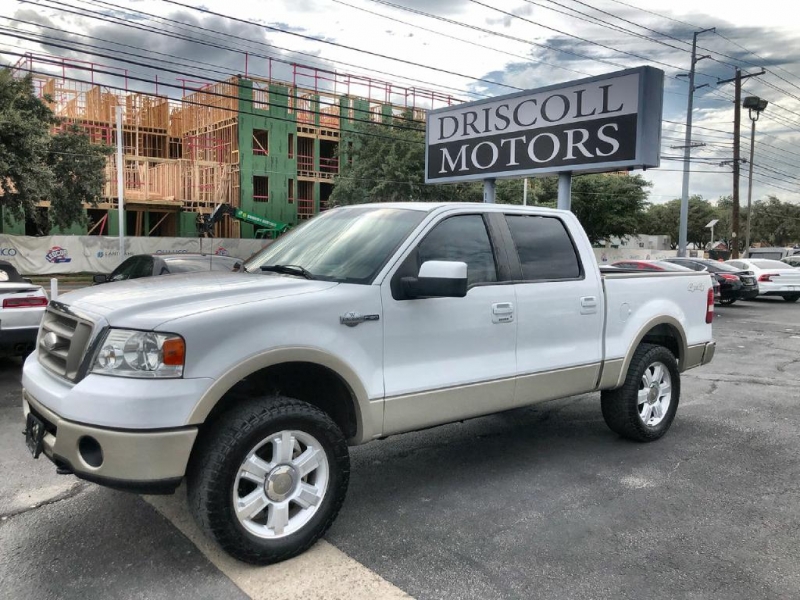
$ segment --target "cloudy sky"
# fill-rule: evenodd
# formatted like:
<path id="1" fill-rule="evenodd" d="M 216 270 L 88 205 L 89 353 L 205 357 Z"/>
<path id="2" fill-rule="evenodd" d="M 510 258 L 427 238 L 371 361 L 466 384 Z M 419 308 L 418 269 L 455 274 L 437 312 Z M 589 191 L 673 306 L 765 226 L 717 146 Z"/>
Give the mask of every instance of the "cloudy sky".
<path id="1" fill-rule="evenodd" d="M 706 144 L 692 152 L 690 192 L 712 199 L 732 193 L 733 85 L 718 85 L 718 80 L 733 77 L 736 64 L 746 73 L 768 72 L 745 81 L 744 95 L 759 95 L 771 103 L 758 122 L 753 199 L 771 194 L 800 203 L 800 11 L 785 0 L 762 0 L 758 4 L 721 0 L 673 0 L 668 3 L 651 0 L 293 0 L 206 0 L 200 5 L 188 0 L 0 0 L 0 60 L 11 64 L 19 58 L 14 53 L 30 51 L 46 56 L 33 65 L 38 71 L 53 69 L 46 57 L 59 56 L 105 65 L 97 71 L 129 70 L 128 88 L 152 92 L 156 72 L 162 93 L 180 95 L 180 79 L 222 78 L 243 72 L 290 80 L 297 75 L 299 85 L 313 85 L 309 70 L 289 66 L 293 62 L 339 72 L 337 87 L 346 80 L 345 73 L 394 83 L 397 102 L 403 89 L 433 90 L 463 100 L 473 100 L 648 64 L 665 70 L 666 86 L 661 169 L 646 172 L 653 184 L 650 201 L 661 202 L 681 196 L 681 159 L 683 142 L 688 86 L 678 75 L 689 71 L 692 31 L 716 27 L 699 36 L 699 61 L 695 98 L 693 143 Z M 742 158 L 749 157 L 750 120 L 743 111 Z M 99 72 L 92 76 L 111 85 L 125 85 L 121 80 Z M 351 77 L 352 92 L 366 95 L 368 90 Z M 742 200 L 746 199 L 747 165 L 742 166 Z M 88 79 L 87 71 L 72 70 L 73 77 Z M 419 92 L 417 103 L 428 103 Z"/>

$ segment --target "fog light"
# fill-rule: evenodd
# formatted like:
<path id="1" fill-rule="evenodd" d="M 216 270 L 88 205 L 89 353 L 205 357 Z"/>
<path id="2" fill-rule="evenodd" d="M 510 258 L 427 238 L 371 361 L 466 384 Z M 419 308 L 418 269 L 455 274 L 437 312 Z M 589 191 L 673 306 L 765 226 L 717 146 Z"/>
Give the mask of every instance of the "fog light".
<path id="1" fill-rule="evenodd" d="M 80 454 L 85 463 L 92 467 L 97 468 L 101 466 L 103 462 L 103 455 L 101 447 L 98 441 L 90 436 L 84 436 L 79 439 L 78 448 Z"/>

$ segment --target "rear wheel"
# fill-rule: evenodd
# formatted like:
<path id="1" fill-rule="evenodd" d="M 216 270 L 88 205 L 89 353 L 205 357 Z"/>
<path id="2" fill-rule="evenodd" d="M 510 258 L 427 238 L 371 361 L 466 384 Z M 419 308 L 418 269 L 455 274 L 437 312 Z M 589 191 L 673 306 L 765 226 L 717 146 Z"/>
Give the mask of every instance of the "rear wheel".
<path id="1" fill-rule="evenodd" d="M 200 443 L 187 474 L 189 504 L 195 518 L 208 535 L 217 541 L 222 548 L 237 559 L 256 564 L 270 564 L 290 558 L 306 550 L 324 534 L 333 522 L 344 500 L 349 478 L 349 456 L 346 442 L 341 431 L 325 413 L 308 403 L 278 396 L 248 401 L 222 416 Z"/>
<path id="2" fill-rule="evenodd" d="M 622 436 L 636 441 L 645 442 L 653 441 L 663 436 L 671 425 L 676 414 L 680 395 L 680 380 L 677 361 L 672 353 L 666 347 L 649 344 L 641 344 L 637 349 L 631 361 L 624 384 L 621 388 L 602 392 L 601 399 L 603 417 L 610 429 Z"/>
<path id="3" fill-rule="evenodd" d="M 799 298 L 800 300 L 800 294 L 793 294 L 791 295 L 784 295 L 783 298 L 785 301 L 794 303 L 798 301 Z"/>

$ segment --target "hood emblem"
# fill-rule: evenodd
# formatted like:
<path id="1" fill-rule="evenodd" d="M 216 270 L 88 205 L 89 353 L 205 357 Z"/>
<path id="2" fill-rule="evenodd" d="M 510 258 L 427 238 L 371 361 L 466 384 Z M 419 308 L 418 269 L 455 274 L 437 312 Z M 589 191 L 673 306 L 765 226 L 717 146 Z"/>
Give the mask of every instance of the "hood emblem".
<path id="1" fill-rule="evenodd" d="M 350 311 L 340 317 L 340 323 L 349 327 L 354 327 L 366 321 L 379 321 L 379 314 L 362 315 L 357 312 Z"/>

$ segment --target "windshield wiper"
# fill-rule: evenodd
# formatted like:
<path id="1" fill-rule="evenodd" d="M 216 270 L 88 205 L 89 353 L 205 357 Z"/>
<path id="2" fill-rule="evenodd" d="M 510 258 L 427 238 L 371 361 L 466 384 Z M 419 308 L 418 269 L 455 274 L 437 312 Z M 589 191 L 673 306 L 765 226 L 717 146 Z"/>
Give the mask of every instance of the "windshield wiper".
<path id="1" fill-rule="evenodd" d="M 260 267 L 261 272 L 273 272 L 292 275 L 298 275 L 310 280 L 314 279 L 314 275 L 301 266 L 297 265 L 265 265 Z"/>

